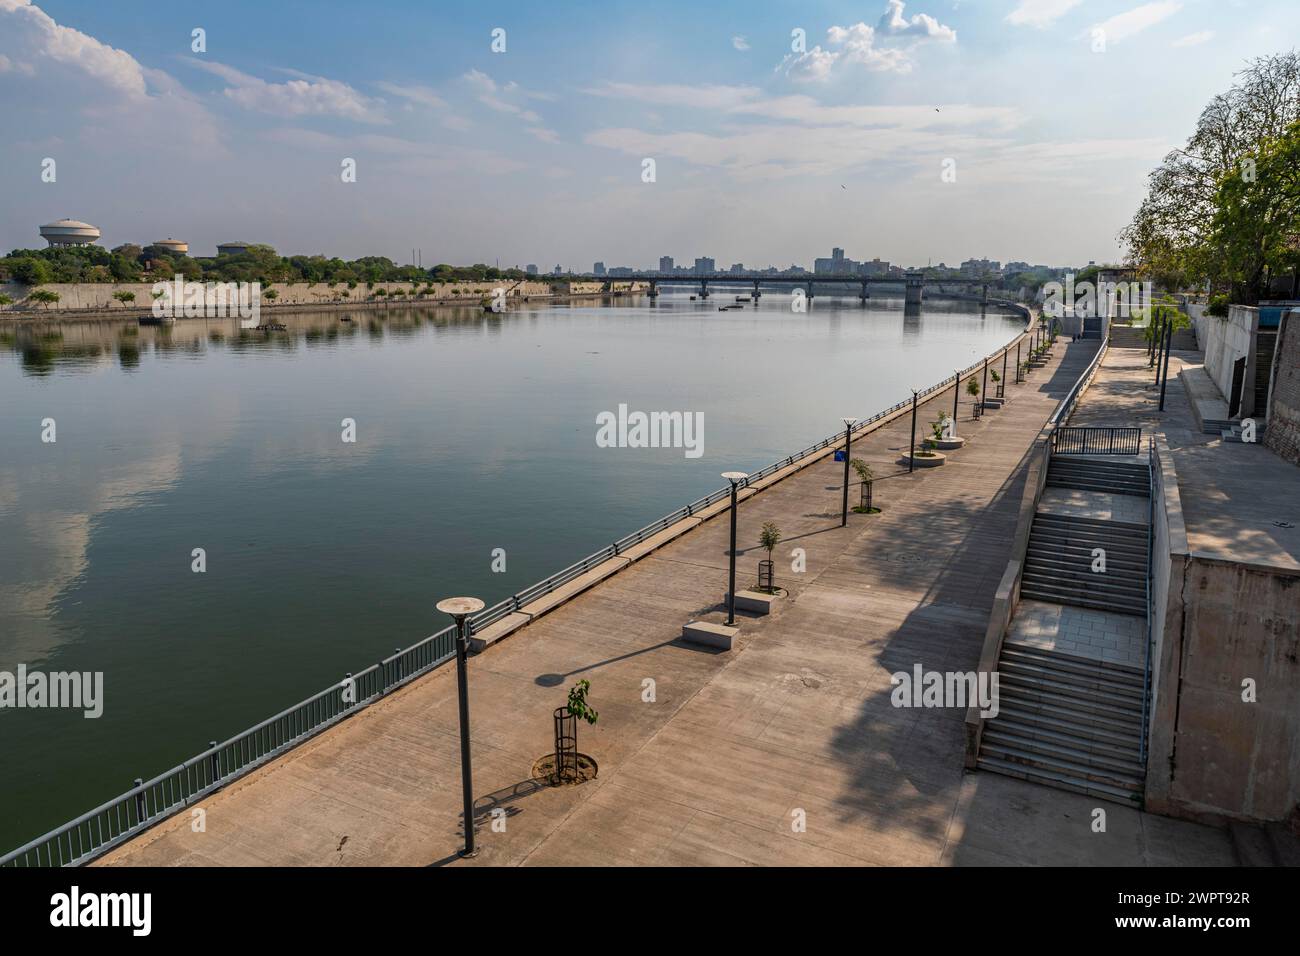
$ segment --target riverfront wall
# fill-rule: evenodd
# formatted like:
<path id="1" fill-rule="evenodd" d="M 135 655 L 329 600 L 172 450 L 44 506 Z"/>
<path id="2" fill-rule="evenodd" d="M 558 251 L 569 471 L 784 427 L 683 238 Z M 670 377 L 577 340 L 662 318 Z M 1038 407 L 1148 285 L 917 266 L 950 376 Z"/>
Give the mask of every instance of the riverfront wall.
<path id="1" fill-rule="evenodd" d="M 429 302 L 478 302 L 493 295 L 494 289 L 506 289 L 510 298 L 553 297 L 571 295 L 598 295 L 605 291 L 623 292 L 634 291 L 645 284 L 613 281 L 609 283 L 530 280 L 517 284 L 514 279 L 434 283 L 431 289 L 423 282 L 379 282 L 371 286 L 361 283 L 350 289 L 343 283 L 275 283 L 263 288 L 262 307 L 355 305 L 386 301 Z M 13 283 L 0 283 L 0 293 L 13 300 L 10 305 L 0 307 L 0 315 L 7 313 L 117 312 L 136 313 L 152 307 L 154 283 L 52 283 L 36 287 Z M 29 298 L 38 288 L 59 295 L 58 303 L 46 306 Z M 126 306 L 113 297 L 118 292 L 134 294 L 135 300 Z M 264 297 L 271 289 L 276 293 L 274 300 Z"/>
<path id="2" fill-rule="evenodd" d="M 1300 311 L 1293 310 L 1282 315 L 1273 362 L 1267 421 L 1264 444 L 1286 461 L 1300 465 Z"/>

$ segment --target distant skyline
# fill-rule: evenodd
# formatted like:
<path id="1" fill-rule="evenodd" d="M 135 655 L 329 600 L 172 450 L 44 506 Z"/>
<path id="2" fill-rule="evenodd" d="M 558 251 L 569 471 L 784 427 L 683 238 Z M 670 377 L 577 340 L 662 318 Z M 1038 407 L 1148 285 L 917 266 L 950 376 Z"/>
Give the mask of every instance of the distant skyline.
<path id="1" fill-rule="evenodd" d="M 1186 139 L 1203 107 L 1250 58 L 1277 52 L 1300 33 L 1300 8 L 1283 0 L 1019 0 L 872 2 L 573 5 L 300 2 L 159 7 L 50 0 L 0 0 L 0 94 L 8 131 L 0 150 L 0 249 L 41 246 L 38 225 L 67 216 L 97 224 L 105 247 L 176 237 L 206 256 L 222 241 L 268 242 L 284 254 L 383 255 L 401 263 L 420 247 L 424 262 L 589 267 L 594 261 L 651 268 L 662 255 L 784 267 L 842 247 L 854 258 L 914 264 L 975 258 L 1077 265 L 1119 257 L 1116 236 L 1141 201 L 1148 171 Z M 343 160 L 356 160 L 356 182 L 340 181 Z M 56 160 L 56 182 L 41 181 L 44 159 Z M 646 159 L 654 160 L 655 182 L 642 181 Z M 801 51 L 791 49 L 795 28 L 807 35 Z M 193 51 L 195 29 L 202 29 L 206 50 Z"/>

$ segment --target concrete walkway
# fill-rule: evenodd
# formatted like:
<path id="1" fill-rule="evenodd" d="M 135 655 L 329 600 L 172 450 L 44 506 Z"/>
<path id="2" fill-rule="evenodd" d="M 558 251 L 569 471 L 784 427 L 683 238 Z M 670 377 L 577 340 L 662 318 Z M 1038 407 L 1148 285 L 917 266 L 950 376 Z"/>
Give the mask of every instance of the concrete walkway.
<path id="1" fill-rule="evenodd" d="M 1095 342 L 1057 347 L 1058 356 L 1023 386 L 1008 386 L 1008 406 L 972 423 L 964 400 L 958 432 L 970 441 L 942 467 L 909 475 L 897 462 L 909 443 L 906 418 L 854 444 L 854 453 L 873 464 L 880 516 L 851 515 L 847 530 L 838 527 L 842 466 L 825 459 L 740 504 L 740 581 L 755 578 L 760 524 L 775 520 L 785 536 L 777 552 L 777 583 L 790 591 L 773 616 L 745 621 L 737 650 L 712 654 L 679 641 L 681 623 L 701 614 L 717 616 L 726 576 L 728 519 L 716 517 L 482 653 L 469 664 L 480 855 L 474 864 L 615 865 L 1231 864 L 1230 842 L 1221 831 L 1107 805 L 1107 833 L 1091 831 L 1093 799 L 963 769 L 964 709 L 910 709 L 891 706 L 892 671 L 974 671 L 996 585 L 1007 559 L 1023 485 L 1022 454 L 1094 352 Z M 193 833 L 190 814 L 180 814 L 113 852 L 102 862 L 118 865 L 458 865 L 460 789 L 454 670 L 445 666 L 206 800 L 206 831 Z M 574 788 L 544 788 L 530 779 L 533 762 L 551 750 L 551 713 L 578 678 L 588 678 L 600 721 L 579 729 L 579 748 L 600 762 L 598 779 Z M 952 405 L 950 392 L 923 408 L 922 423 Z M 791 572 L 791 551 L 806 551 L 806 572 Z"/>
<path id="2" fill-rule="evenodd" d="M 1204 434 L 1178 373 L 1185 367 L 1198 368 L 1203 360 L 1200 352 L 1173 352 L 1170 359 L 1165 412 L 1159 412 L 1159 390 L 1153 387 L 1154 370 L 1148 369 L 1145 349 L 1110 349 L 1098 375 L 1070 419 L 1070 425 L 1141 425 L 1145 435 L 1161 431 L 1166 435 L 1177 474 L 1188 545 L 1193 554 L 1268 567 L 1300 569 L 1300 485 L 1296 468 L 1261 444 L 1228 443 L 1217 435 Z"/>

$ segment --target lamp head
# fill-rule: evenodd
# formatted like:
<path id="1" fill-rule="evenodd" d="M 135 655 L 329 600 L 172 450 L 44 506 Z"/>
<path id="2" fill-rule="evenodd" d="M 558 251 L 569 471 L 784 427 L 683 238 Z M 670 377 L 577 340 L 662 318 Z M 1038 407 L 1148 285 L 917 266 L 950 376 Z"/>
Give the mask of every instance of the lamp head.
<path id="1" fill-rule="evenodd" d="M 749 474 L 737 471 L 730 471 L 728 472 L 724 472 L 721 476 L 728 480 L 733 485 L 734 485 L 747 478 Z"/>

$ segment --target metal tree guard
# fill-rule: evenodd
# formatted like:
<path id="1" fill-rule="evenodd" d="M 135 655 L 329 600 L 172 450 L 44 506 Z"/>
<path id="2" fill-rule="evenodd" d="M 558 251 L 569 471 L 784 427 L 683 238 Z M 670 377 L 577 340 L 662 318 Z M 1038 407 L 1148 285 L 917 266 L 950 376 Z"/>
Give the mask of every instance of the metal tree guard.
<path id="1" fill-rule="evenodd" d="M 869 478 L 861 482 L 860 505 L 868 513 L 872 510 L 873 495 L 872 482 Z"/>
<path id="2" fill-rule="evenodd" d="M 555 708 L 554 715 L 554 738 L 557 782 L 574 781 L 578 780 L 578 755 L 576 738 L 577 726 L 577 716 L 570 713 L 567 706 Z"/>

